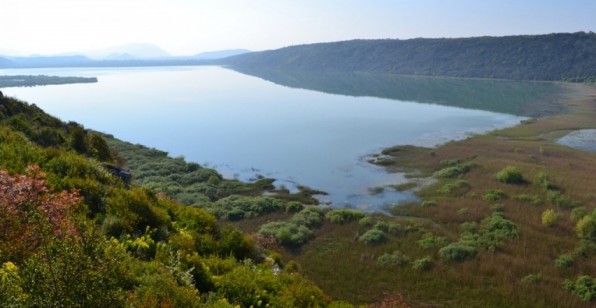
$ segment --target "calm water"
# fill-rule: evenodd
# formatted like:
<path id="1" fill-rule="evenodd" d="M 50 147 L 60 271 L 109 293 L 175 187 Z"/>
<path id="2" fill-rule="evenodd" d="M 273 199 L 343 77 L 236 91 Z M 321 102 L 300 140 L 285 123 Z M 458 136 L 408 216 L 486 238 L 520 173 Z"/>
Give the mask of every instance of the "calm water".
<path id="1" fill-rule="evenodd" d="M 289 87 L 220 67 L 154 67 L 148 68 L 88 68 L 1 70 L 0 74 L 40 74 L 64 76 L 97 76 L 99 83 L 1 89 L 4 93 L 27 101 L 66 121 L 76 121 L 89 128 L 112 134 L 121 139 L 168 151 L 172 157 L 182 155 L 188 160 L 214 167 L 227 177 L 235 177 L 246 180 L 261 175 L 278 179 L 277 184 L 291 188 L 297 183 L 328 192 L 331 195 L 321 197 L 322 201 L 332 202 L 333 206 L 354 206 L 376 209 L 405 200 L 416 199 L 415 195 L 386 189 L 384 193 L 370 196 L 369 189 L 404 182 L 402 175 L 386 173 L 383 169 L 367 164 L 364 157 L 386 147 L 399 144 L 432 146 L 451 140 L 464 138 L 471 133 L 479 133 L 518 123 L 523 117 L 509 114 L 440 105 L 403 100 L 380 98 L 373 90 L 358 96 L 340 95 L 341 91 L 306 90 L 295 85 Z"/>

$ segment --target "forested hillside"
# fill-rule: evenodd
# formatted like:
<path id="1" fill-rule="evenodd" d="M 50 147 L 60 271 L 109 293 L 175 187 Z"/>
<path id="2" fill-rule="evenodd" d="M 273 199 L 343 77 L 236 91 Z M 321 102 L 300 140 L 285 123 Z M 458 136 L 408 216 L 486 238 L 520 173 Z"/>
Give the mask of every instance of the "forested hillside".
<path id="1" fill-rule="evenodd" d="M 377 40 L 357 40 L 294 46 L 275 50 L 251 53 L 228 58 L 221 62 L 235 67 L 305 71 L 346 72 L 369 72 L 412 75 L 418 75 L 533 80 L 596 81 L 596 33 L 586 32 L 557 34 L 493 37 L 455 38 L 395 40 L 391 39 Z"/>

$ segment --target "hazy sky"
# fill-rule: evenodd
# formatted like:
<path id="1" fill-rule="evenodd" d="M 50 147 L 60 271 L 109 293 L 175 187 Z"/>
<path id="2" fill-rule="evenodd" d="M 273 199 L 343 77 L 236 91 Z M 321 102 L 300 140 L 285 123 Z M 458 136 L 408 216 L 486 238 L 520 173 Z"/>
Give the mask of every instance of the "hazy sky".
<path id="1" fill-rule="evenodd" d="M 0 0 L 0 54 L 10 51 L 27 54 L 51 54 L 98 49 L 129 43 L 153 43 L 174 55 L 188 55 L 206 51 L 236 48 L 261 50 L 305 43 L 365 38 L 461 37 L 490 35 L 539 34 L 558 32 L 596 31 L 596 0 Z"/>

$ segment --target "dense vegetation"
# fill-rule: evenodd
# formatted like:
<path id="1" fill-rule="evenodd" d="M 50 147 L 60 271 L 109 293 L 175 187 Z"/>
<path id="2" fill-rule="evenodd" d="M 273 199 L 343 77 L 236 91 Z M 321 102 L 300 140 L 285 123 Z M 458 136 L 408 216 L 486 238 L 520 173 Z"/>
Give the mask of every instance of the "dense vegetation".
<path id="1" fill-rule="evenodd" d="M 70 83 L 92 83 L 97 82 L 97 78 L 93 77 L 63 77 L 53 76 L 39 75 L 35 76 L 29 75 L 6 75 L 4 76 L 0 76 L 0 88 L 13 87 L 23 87 L 45 85 L 72 84 Z"/>
<path id="2" fill-rule="evenodd" d="M 413 75 L 442 76 L 533 80 L 596 81 L 596 58 L 593 53 L 596 48 L 596 33 L 589 33 L 580 32 L 540 35 L 493 37 L 457 38 L 394 40 L 357 40 L 292 46 L 270 51 L 256 52 L 228 58 L 221 62 L 240 68 L 278 69 L 290 71 L 329 72 L 368 72 Z"/>
<path id="3" fill-rule="evenodd" d="M 230 227 L 222 227 L 213 216 L 199 208 L 181 205 L 165 195 L 126 181 L 113 173 L 120 157 L 110 149 L 102 135 L 88 131 L 76 123 L 65 123 L 46 114 L 37 107 L 3 96 L 0 105 L 0 301 L 8 307 L 213 307 L 250 307 L 313 307 L 326 305 L 331 301 L 321 290 L 295 272 L 295 267 L 286 268 L 279 258 L 271 258 L 268 251 L 255 242 L 255 238 Z M 210 177 L 222 178 L 212 171 L 203 170 Z"/>

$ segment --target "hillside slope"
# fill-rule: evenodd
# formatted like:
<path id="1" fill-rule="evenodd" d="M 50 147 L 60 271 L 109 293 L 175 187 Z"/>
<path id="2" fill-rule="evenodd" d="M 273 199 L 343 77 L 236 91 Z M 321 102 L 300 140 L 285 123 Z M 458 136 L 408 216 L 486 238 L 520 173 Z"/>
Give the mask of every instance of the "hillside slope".
<path id="1" fill-rule="evenodd" d="M 390 39 L 378 40 L 356 40 L 293 46 L 275 50 L 251 53 L 224 59 L 221 63 L 235 67 L 279 69 L 287 70 L 340 72 L 372 72 L 411 75 L 447 76 L 462 77 L 512 79 L 527 80 L 550 80 L 587 81 L 596 80 L 596 33 L 586 32 L 541 35 L 458 38 L 394 40 Z"/>

